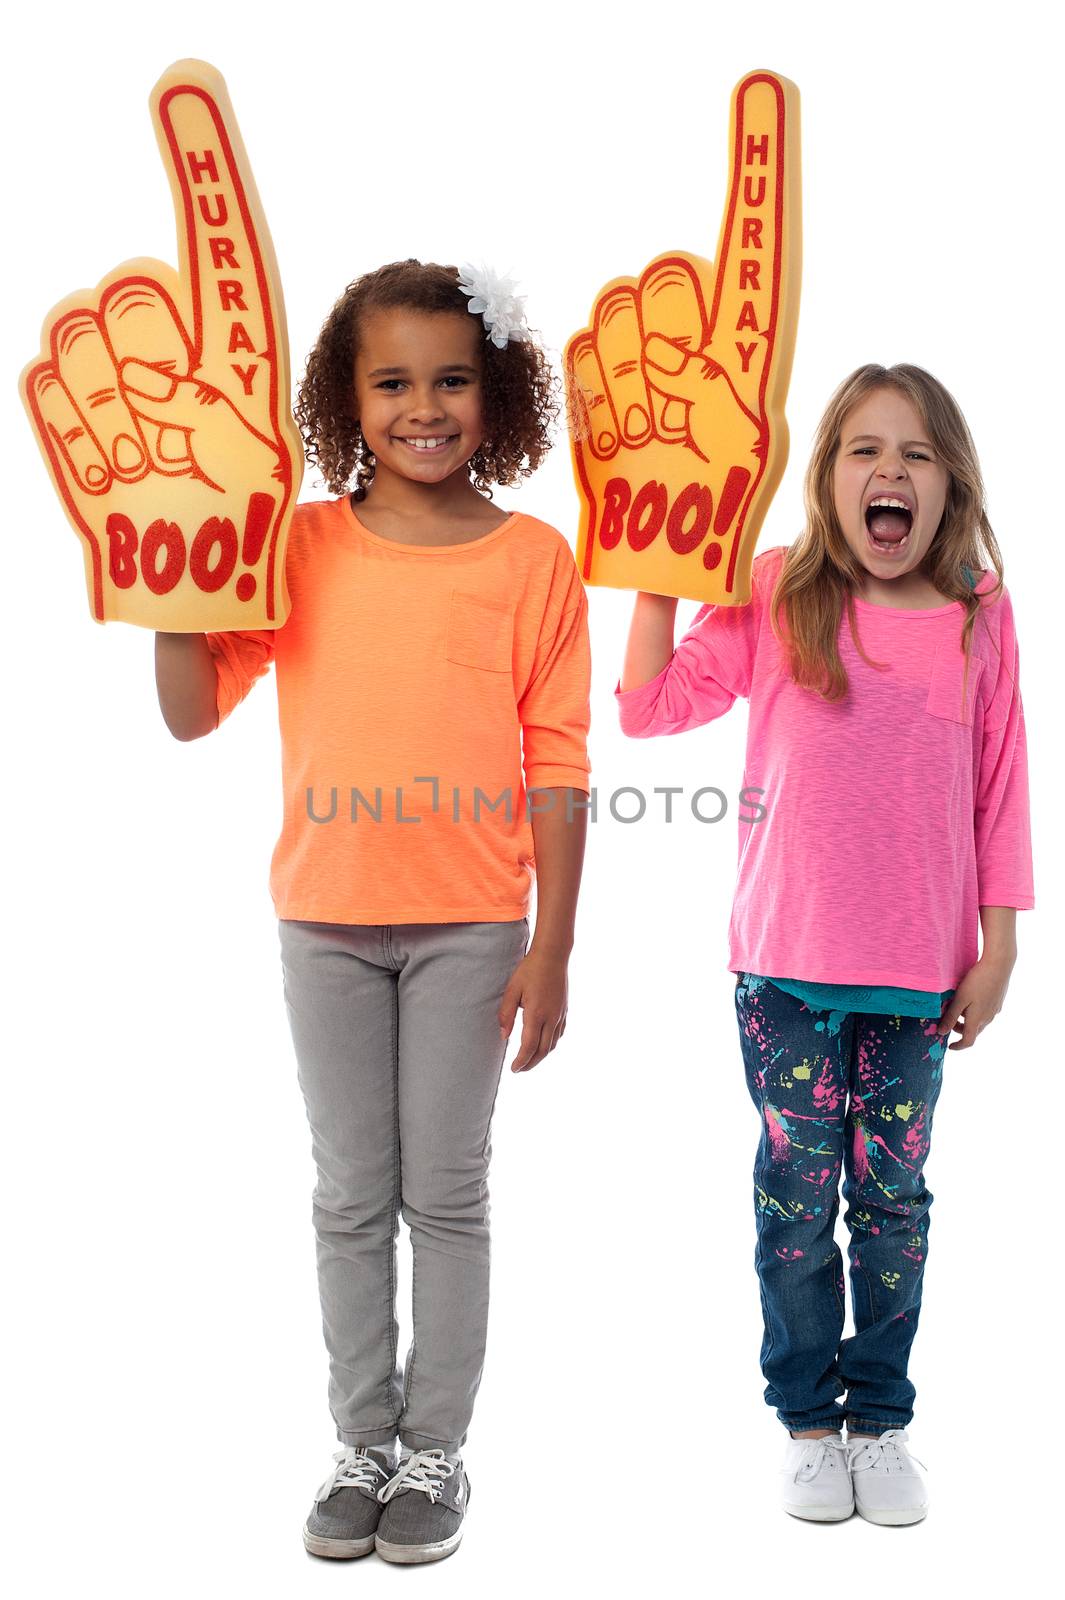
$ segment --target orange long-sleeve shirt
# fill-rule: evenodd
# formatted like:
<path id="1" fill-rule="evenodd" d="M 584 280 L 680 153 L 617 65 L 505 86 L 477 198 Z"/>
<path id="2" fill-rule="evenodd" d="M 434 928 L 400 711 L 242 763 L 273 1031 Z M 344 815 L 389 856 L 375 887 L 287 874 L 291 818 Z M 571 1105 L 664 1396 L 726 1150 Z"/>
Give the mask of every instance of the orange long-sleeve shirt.
<path id="1" fill-rule="evenodd" d="M 572 788 L 587 793 L 590 666 L 586 597 L 569 545 L 556 529 L 518 512 L 489 534 L 468 543 L 435 547 L 398 544 L 364 528 L 346 498 L 297 506 L 285 558 L 291 613 L 279 630 L 205 634 L 218 674 L 219 724 L 275 662 L 282 751 L 283 823 L 270 868 L 270 890 L 278 918 L 355 924 L 517 920 L 527 914 L 534 871 L 533 841 L 526 800 L 527 789 Z"/>

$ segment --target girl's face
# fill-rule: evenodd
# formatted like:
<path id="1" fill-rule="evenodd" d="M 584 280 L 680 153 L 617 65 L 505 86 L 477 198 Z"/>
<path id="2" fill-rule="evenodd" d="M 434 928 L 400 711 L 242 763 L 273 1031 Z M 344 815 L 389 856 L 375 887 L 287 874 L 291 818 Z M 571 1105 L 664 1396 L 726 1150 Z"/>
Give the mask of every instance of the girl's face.
<path id="1" fill-rule="evenodd" d="M 844 417 L 833 472 L 833 495 L 837 518 L 849 548 L 870 574 L 883 581 L 918 570 L 923 562 L 942 519 L 950 482 L 949 472 L 938 459 L 920 415 L 909 400 L 895 388 L 887 387 L 872 391 Z"/>
<path id="2" fill-rule="evenodd" d="M 375 485 L 390 474 L 424 485 L 438 485 L 464 469 L 483 440 L 483 395 L 479 345 L 484 333 L 481 319 L 467 313 L 427 312 L 402 307 L 371 312 L 360 322 L 354 377 L 356 413 L 367 445 L 376 458 Z"/>

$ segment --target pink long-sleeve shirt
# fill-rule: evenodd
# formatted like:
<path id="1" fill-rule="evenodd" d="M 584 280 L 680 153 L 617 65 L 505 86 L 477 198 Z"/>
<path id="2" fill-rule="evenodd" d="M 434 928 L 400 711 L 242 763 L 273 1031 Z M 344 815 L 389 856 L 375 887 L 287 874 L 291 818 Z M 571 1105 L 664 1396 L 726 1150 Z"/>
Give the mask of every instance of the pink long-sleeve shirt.
<path id="1" fill-rule="evenodd" d="M 634 738 L 679 733 L 722 716 L 740 696 L 750 701 L 744 785 L 764 791 L 740 809 L 738 873 L 728 935 L 730 969 L 811 981 L 944 991 L 955 986 L 978 958 L 979 906 L 1034 908 L 1025 726 L 1018 676 L 1018 649 L 1009 594 L 983 604 L 974 626 L 966 700 L 962 705 L 964 607 L 959 602 L 923 610 L 894 609 L 856 598 L 857 627 L 866 654 L 886 670 L 869 665 L 856 650 L 844 612 L 837 642 L 850 687 L 843 700 L 832 705 L 794 683 L 770 624 L 769 601 L 787 549 L 780 545 L 755 557 L 751 602 L 741 607 L 703 606 L 665 669 L 653 681 L 626 692 L 615 691 L 623 731 Z M 979 596 L 994 588 L 994 572 L 984 572 L 975 587 Z"/>

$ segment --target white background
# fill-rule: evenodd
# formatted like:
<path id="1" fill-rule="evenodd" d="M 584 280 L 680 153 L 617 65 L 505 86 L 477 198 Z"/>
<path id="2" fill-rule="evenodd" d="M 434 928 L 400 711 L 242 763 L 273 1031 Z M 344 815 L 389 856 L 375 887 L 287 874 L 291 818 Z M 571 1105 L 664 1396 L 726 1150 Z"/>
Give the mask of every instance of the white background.
<path id="1" fill-rule="evenodd" d="M 564 1045 L 529 1077 L 504 1077 L 494 1130 L 494 1296 L 488 1362 L 467 1455 L 474 1495 L 464 1548 L 427 1580 L 440 1595 L 567 1593 L 594 1583 L 621 1595 L 854 1582 L 881 1570 L 905 1583 L 1024 1582 L 1052 1549 L 1060 1388 L 1059 1028 L 1045 1008 L 1059 988 L 1058 675 L 1061 485 L 1058 52 L 1035 5 L 614 6 L 461 4 L 257 6 L 239 24 L 217 3 L 24 9 L 4 85 L 7 306 L 2 384 L 8 480 L 6 886 L 4 1514 L 20 1597 L 105 1585 L 111 1597 L 243 1593 L 286 1597 L 399 1582 L 374 1558 L 348 1572 L 304 1555 L 299 1528 L 333 1451 L 309 1215 L 313 1167 L 283 1002 L 267 867 L 280 819 L 279 749 L 272 675 L 216 736 L 185 746 L 169 737 L 156 706 L 151 633 L 90 622 L 79 552 L 38 456 L 14 388 L 49 306 L 133 254 L 176 259 L 171 206 L 146 107 L 151 84 L 172 59 L 200 55 L 226 74 L 283 272 L 295 375 L 338 292 L 359 272 L 400 256 L 489 262 L 520 277 L 532 321 L 555 356 L 604 281 L 674 246 L 713 254 L 724 193 L 729 91 L 752 66 L 783 71 L 802 91 L 804 284 L 789 411 L 793 453 L 760 544 L 790 543 L 801 527 L 800 481 L 816 419 L 836 382 L 862 361 L 918 361 L 958 396 L 978 443 L 1019 630 L 1029 740 L 1038 911 L 1019 915 L 1019 959 L 1004 1011 L 971 1052 L 950 1051 L 927 1177 L 935 1195 L 924 1309 L 911 1370 L 920 1394 L 911 1442 L 930 1469 L 931 1517 L 903 1533 L 854 1521 L 832 1531 L 789 1520 L 775 1505 L 783 1431 L 763 1401 L 750 1171 L 759 1127 L 744 1086 L 726 957 L 746 709 L 681 739 L 629 743 L 619 735 L 612 697 L 631 606 L 624 593 L 590 592 L 595 674 L 591 752 L 601 803 L 620 785 L 718 785 L 734 798 L 724 823 L 601 820 L 591 829 Z M 574 533 L 577 507 L 564 440 L 530 485 L 496 496 Z M 934 751 L 924 812 L 904 819 L 915 831 L 938 827 Z"/>

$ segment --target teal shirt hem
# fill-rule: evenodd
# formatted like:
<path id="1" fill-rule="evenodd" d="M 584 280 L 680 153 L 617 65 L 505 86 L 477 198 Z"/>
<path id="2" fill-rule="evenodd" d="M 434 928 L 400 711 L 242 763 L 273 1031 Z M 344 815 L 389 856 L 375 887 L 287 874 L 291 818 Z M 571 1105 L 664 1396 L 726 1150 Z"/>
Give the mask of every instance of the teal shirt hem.
<path id="1" fill-rule="evenodd" d="M 947 1001 L 955 991 L 949 990 L 941 993 L 886 986 L 867 987 L 828 983 L 815 983 L 748 973 L 748 977 L 759 977 L 808 1004 L 812 1008 L 889 1015 L 905 1015 L 920 1018 L 939 1017 Z"/>

